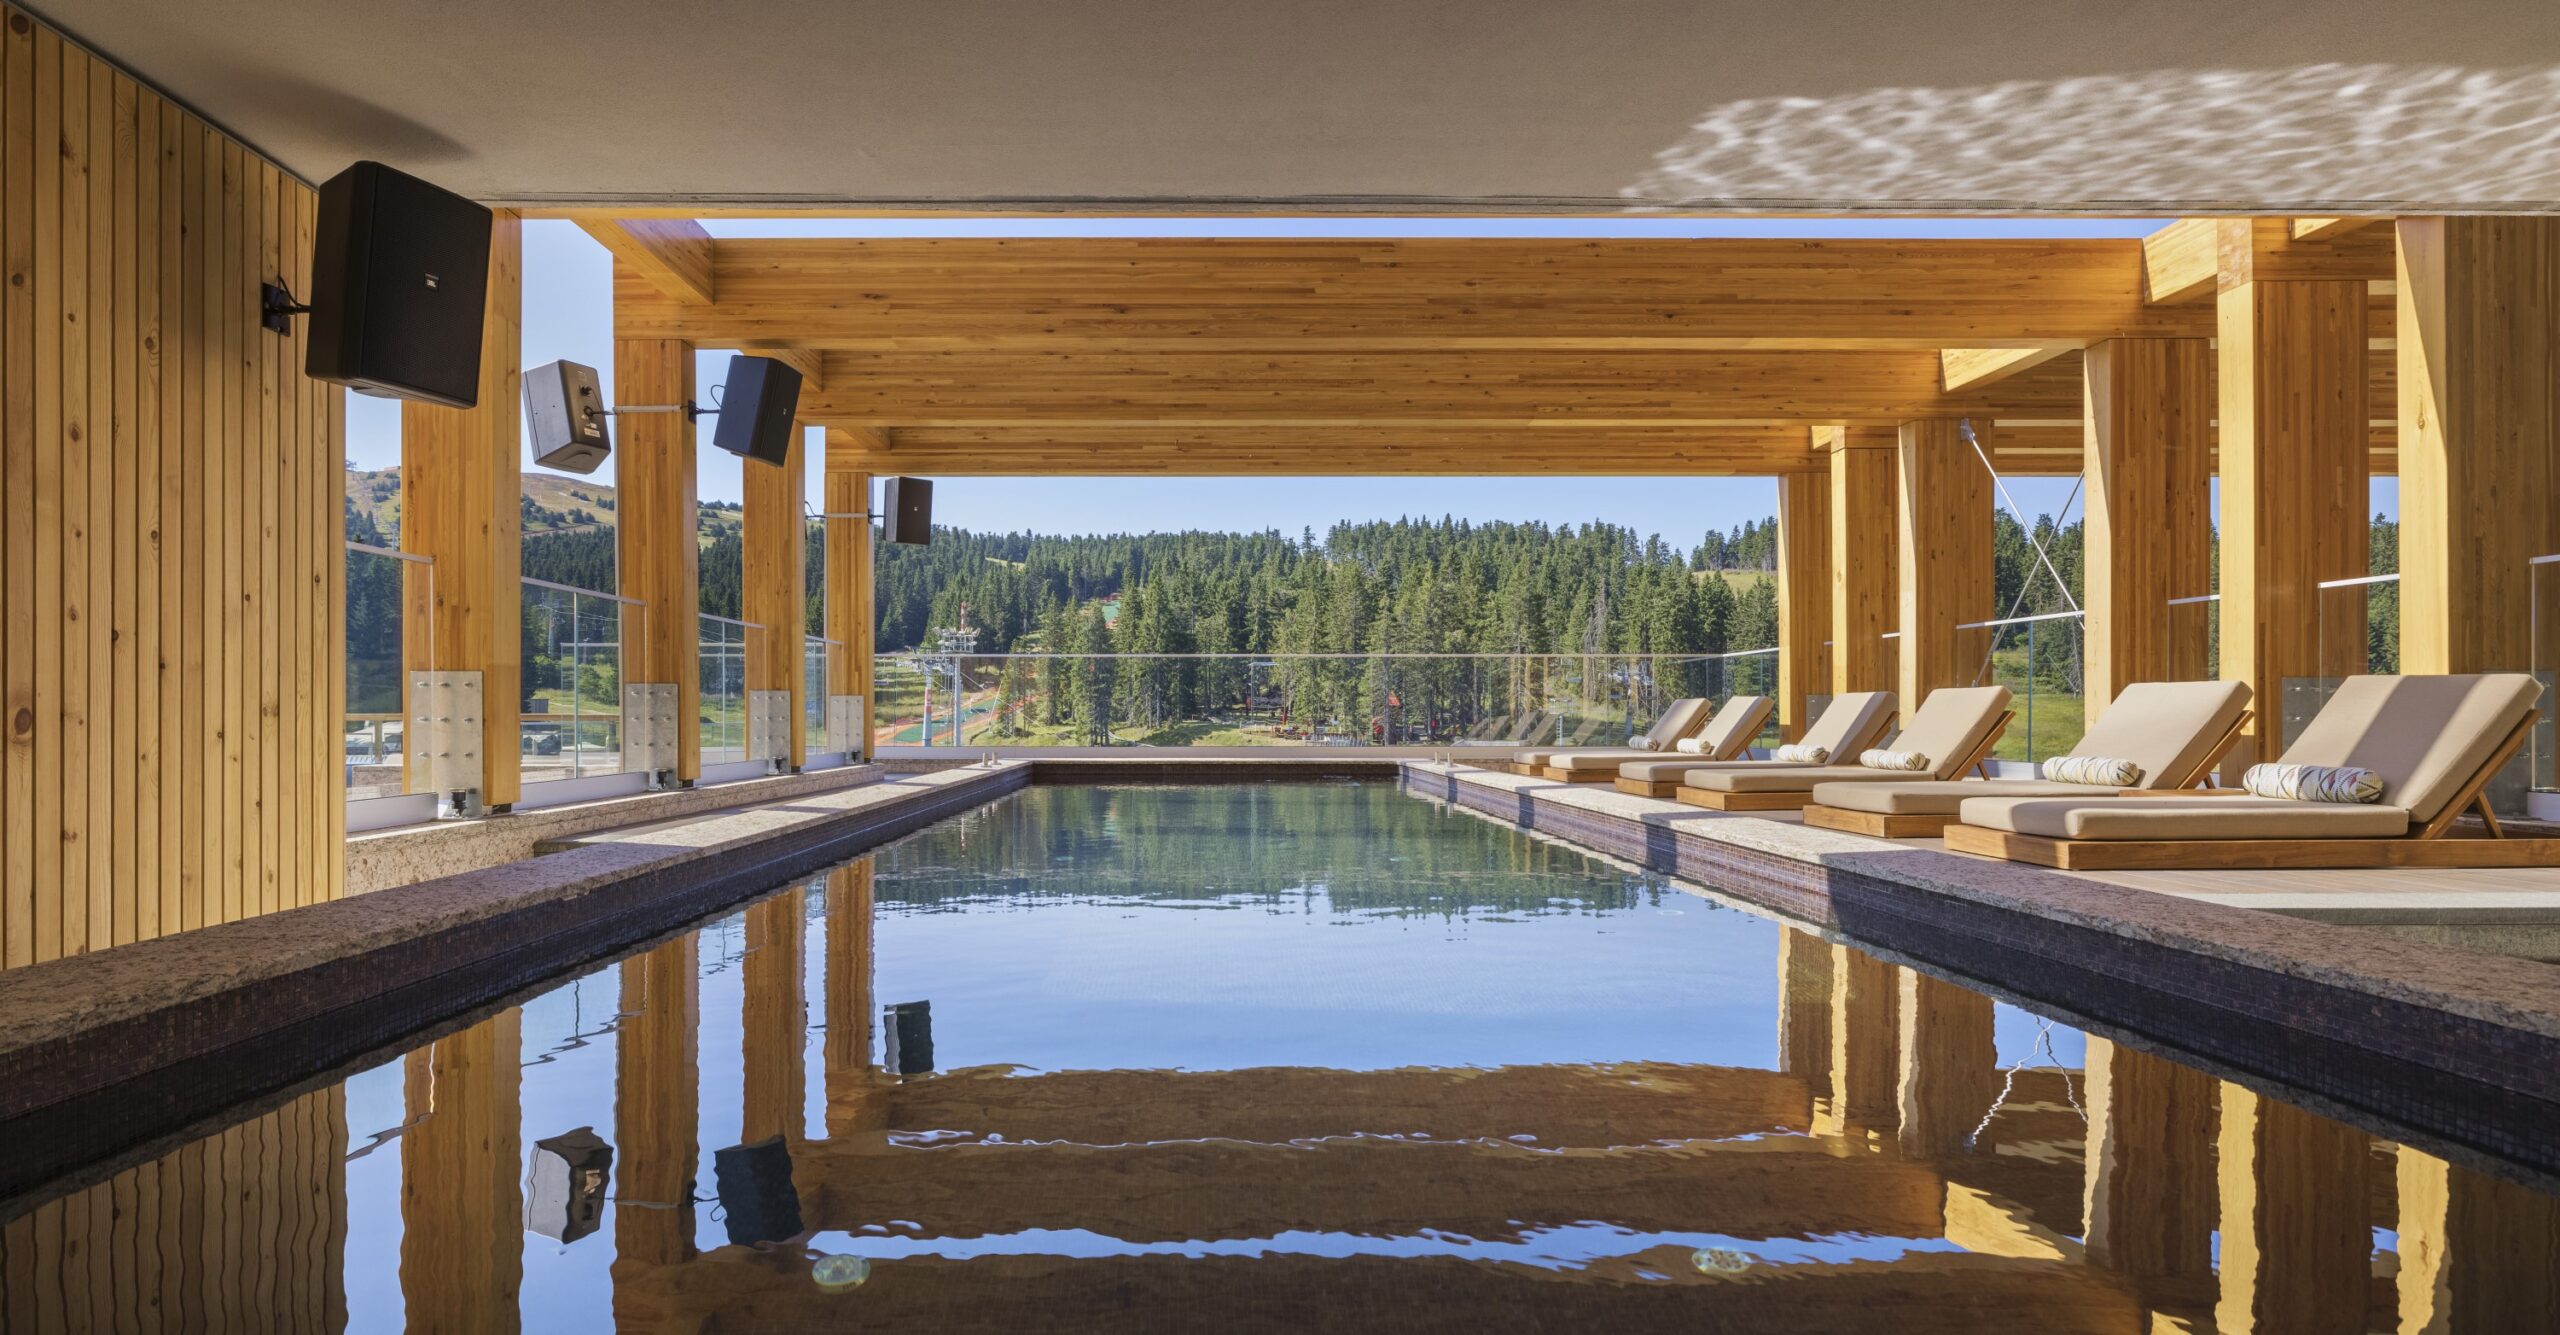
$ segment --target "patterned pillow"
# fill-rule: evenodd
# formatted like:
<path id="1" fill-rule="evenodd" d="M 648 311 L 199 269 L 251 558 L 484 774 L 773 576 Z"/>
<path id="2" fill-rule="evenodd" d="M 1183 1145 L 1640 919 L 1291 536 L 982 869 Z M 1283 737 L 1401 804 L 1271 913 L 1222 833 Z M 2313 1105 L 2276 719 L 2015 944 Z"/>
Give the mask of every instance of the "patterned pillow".
<path id="1" fill-rule="evenodd" d="M 1703 754 L 1706 748 L 1703 739 L 1694 737 L 1680 739 L 1674 744 L 1674 748 L 1677 752 L 1685 754 Z"/>
<path id="2" fill-rule="evenodd" d="M 1650 751 L 1659 749 L 1658 743 L 1648 735 L 1642 734 L 1629 736 L 1627 744 L 1629 748 Z"/>
<path id="3" fill-rule="evenodd" d="M 2384 785 L 2381 775 L 2363 768 L 2262 763 L 2251 766 L 2243 773 L 2241 787 L 2256 796 L 2296 800 L 2347 803 L 2373 803 L 2380 798 Z"/>
<path id="4" fill-rule="evenodd" d="M 1777 761 L 1824 764 L 1829 761 L 1831 753 L 1827 747 L 1798 743 L 1781 745 L 1772 751 L 1772 758 Z"/>
<path id="5" fill-rule="evenodd" d="M 2043 776 L 2047 780 L 2066 783 L 2123 788 L 2136 786 L 2144 775 L 2141 767 L 2130 760 L 2103 757 L 2061 756 L 2044 761 Z"/>
<path id="6" fill-rule="evenodd" d="M 1863 751 L 1859 758 L 1860 765 L 1880 770 L 1923 771 L 1932 768 L 1931 758 L 1924 753 L 1913 751 L 1894 751 L 1879 749 Z"/>

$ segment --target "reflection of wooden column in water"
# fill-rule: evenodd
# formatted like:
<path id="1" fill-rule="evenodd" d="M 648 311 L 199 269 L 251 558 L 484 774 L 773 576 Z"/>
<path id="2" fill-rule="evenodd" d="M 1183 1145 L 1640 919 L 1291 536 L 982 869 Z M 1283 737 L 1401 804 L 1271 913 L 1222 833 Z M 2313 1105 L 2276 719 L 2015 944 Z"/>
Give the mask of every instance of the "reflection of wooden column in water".
<path id="1" fill-rule="evenodd" d="M 796 887 L 755 904 L 746 911 L 747 952 L 744 961 L 744 1108 L 742 1140 L 751 1144 L 780 1134 L 802 1140 L 805 1126 L 806 1085 L 803 1053 L 808 1024 L 802 987 L 805 892 Z"/>
<path id="2" fill-rule="evenodd" d="M 830 1135 L 843 1134 L 855 1128 L 841 1121 L 872 1082 L 872 1038 L 876 1012 L 872 986 L 874 930 L 874 860 L 866 857 L 828 873 L 826 884 L 825 1030 L 823 1056 Z"/>
<path id="3" fill-rule="evenodd" d="M 1847 946 L 1834 946 L 1832 960 L 1830 1091 L 1828 1098 L 1817 1104 L 1813 1131 L 1818 1135 L 1839 1135 L 1854 1131 L 1891 1131 L 1897 1114 L 1898 986 L 1895 967 Z"/>
<path id="4" fill-rule="evenodd" d="M 344 1280 L 346 1119 L 343 1088 L 332 1085 L 19 1216 L 0 1228 L 0 1333 L 95 1330 L 336 1331 L 346 1326 Z"/>
<path id="5" fill-rule="evenodd" d="M 1833 981 L 1833 947 L 1809 931 L 1782 927 L 1778 955 L 1778 1070 L 1804 1081 L 1810 1101 L 1817 1104 L 1830 1096 L 1831 992 Z"/>
<path id="6" fill-rule="evenodd" d="M 674 1262 L 691 1254 L 694 1231 L 693 1195 L 697 1145 L 698 1067 L 698 937 L 689 933 L 621 964 L 622 999 L 617 1049 L 615 1240 L 618 1262 Z"/>
<path id="7" fill-rule="evenodd" d="M 2397 1152 L 2399 1329 L 2406 1335 L 2422 1332 L 2481 1333 L 2541 1329 L 2560 1311 L 2560 1199 L 2492 1178 L 2403 1146 Z"/>
<path id="8" fill-rule="evenodd" d="M 411 1330 L 513 1331 L 518 1328 L 524 1230 L 520 1189 L 521 1058 L 520 1011 L 512 1009 L 411 1053 L 404 1060 L 406 1127 L 401 1136 L 402 1196 L 401 1283 Z"/>
<path id="9" fill-rule="evenodd" d="M 2092 1036 L 2087 1041 L 2086 1076 L 2089 1118 L 2084 1215 L 2088 1258 L 2092 1264 L 2144 1278 L 2194 1278 L 2210 1275 L 2215 1186 L 2211 1160 L 2215 1115 L 2215 1079 L 2191 1068 Z"/>
<path id="10" fill-rule="evenodd" d="M 2224 1331 L 2362 1332 L 2366 1328 L 2371 1250 L 2368 1136 L 2343 1125 L 2226 1082 L 2220 1086 L 2218 1150 L 2221 1242 L 2217 1326 Z"/>
<path id="11" fill-rule="evenodd" d="M 1993 1035 L 1993 1004 L 1989 997 L 1909 969 L 1899 969 L 1897 1114 L 1899 1142 L 1905 1154 L 1925 1157 L 1959 1153 L 1998 1093 L 1997 1063 Z"/>

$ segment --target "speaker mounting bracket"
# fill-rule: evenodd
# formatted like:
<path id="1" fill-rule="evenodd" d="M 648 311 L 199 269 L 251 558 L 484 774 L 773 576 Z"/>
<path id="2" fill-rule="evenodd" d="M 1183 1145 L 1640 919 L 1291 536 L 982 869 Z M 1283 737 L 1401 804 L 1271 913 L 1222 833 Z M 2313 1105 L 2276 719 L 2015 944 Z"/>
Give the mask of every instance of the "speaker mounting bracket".
<path id="1" fill-rule="evenodd" d="M 281 336 L 289 336 L 291 332 L 291 316 L 309 313 L 312 308 L 307 304 L 297 302 L 288 288 L 278 282 L 262 282 L 261 287 L 261 324 L 266 330 Z"/>

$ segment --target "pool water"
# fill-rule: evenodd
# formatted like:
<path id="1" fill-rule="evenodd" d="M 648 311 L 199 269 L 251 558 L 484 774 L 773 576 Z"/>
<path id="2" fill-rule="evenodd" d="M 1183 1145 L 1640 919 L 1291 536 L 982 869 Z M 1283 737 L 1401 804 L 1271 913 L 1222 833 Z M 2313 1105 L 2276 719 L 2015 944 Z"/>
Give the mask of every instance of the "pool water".
<path id="1" fill-rule="evenodd" d="M 2153 1321 L 2312 1328 L 2534 1329 L 2549 1318 L 2560 1214 L 2553 1201 L 1683 887 L 1374 783 L 1028 788 L 832 870 L 9 1223 L 0 1235 L 0 1329 L 425 1330 L 1893 1330 L 2142 1330 Z"/>

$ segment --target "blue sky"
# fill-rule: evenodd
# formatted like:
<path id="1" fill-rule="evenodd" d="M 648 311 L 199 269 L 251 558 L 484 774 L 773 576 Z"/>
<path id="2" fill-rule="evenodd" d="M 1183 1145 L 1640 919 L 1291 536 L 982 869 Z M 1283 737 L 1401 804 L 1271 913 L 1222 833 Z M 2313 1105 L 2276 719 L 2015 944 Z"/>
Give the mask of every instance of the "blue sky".
<path id="1" fill-rule="evenodd" d="M 1333 522 L 1406 516 L 1577 523 L 1606 518 L 1689 546 L 1707 528 L 1725 529 L 1775 513 L 1775 483 L 1768 478 L 1508 478 L 1441 478 L 1092 479 L 954 478 L 936 487 L 936 520 L 972 529 L 1086 533 L 1179 529 L 1321 531 Z M 1540 236 L 1681 238 L 1715 236 L 1934 238 L 1984 236 L 2139 236 L 2159 225 L 2159 220 L 1685 219 L 1608 217 L 1565 219 L 1240 219 L 724 220 L 705 223 L 714 236 Z M 612 401 L 609 254 L 570 222 L 534 221 L 525 224 L 523 354 L 528 367 L 564 358 L 598 367 Z M 348 456 L 357 467 L 377 468 L 398 462 L 398 405 L 349 395 Z M 706 419 L 698 485 L 703 499 L 738 500 L 742 462 L 709 447 Z M 2013 479 L 2011 493 L 2030 515 L 2061 510 L 2071 479 Z M 703 398 L 721 378 L 728 352 L 705 349 L 696 371 Z M 2396 511 L 2396 488 L 2386 481 L 2375 489 L 2379 507 Z M 819 509 L 817 469 L 810 469 L 809 507 Z"/>

